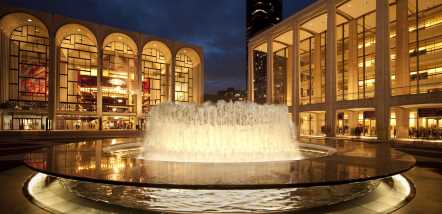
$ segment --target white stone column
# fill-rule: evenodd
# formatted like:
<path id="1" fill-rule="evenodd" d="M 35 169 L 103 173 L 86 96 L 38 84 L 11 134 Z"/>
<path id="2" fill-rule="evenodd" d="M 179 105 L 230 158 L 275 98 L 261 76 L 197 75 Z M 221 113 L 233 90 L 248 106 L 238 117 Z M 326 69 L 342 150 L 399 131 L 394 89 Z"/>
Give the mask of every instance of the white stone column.
<path id="1" fill-rule="evenodd" d="M 382 0 L 376 0 L 376 55 L 375 88 L 376 122 L 376 131 L 378 140 L 384 141 L 389 139 L 390 108 L 389 103 L 391 97 L 389 63 L 390 65 L 389 44 L 389 8 L 388 1 Z"/>
<path id="2" fill-rule="evenodd" d="M 273 54 L 272 39 L 272 35 L 270 34 L 267 39 L 267 70 L 266 68 L 267 74 L 267 81 L 266 100 L 269 104 L 273 103 L 273 59 Z"/>
<path id="3" fill-rule="evenodd" d="M 51 122 L 51 129 L 55 130 L 57 125 L 56 121 L 57 101 L 57 74 L 58 76 L 57 64 L 58 58 L 56 41 L 55 34 L 55 32 L 51 31 L 49 36 L 49 76 L 48 87 L 49 91 L 48 102 L 48 118 Z"/>
<path id="4" fill-rule="evenodd" d="M 299 87 L 300 83 L 299 72 L 300 72 L 299 65 L 299 27 L 298 23 L 293 23 L 293 39 L 292 52 L 291 59 L 293 62 L 292 70 L 289 72 L 292 72 L 292 117 L 295 129 L 295 133 L 298 138 L 300 135 L 300 123 L 299 100 Z"/>
<path id="5" fill-rule="evenodd" d="M 348 57 L 348 92 L 347 90 L 349 100 L 354 100 L 358 98 L 358 44 L 357 25 L 357 21 L 358 20 L 354 19 L 349 22 L 349 41 L 348 50 L 349 48 Z"/>
<path id="6" fill-rule="evenodd" d="M 337 53 L 336 46 L 336 4 L 335 0 L 328 0 L 327 3 L 327 29 L 326 52 L 327 55 L 326 60 L 326 116 L 326 127 L 328 137 L 335 137 L 336 127 L 336 68 L 337 70 L 336 61 L 336 57 Z"/>
<path id="7" fill-rule="evenodd" d="M 408 44 L 409 40 L 408 23 L 408 0 L 397 0 L 396 13 L 397 22 L 396 23 L 396 52 L 395 77 L 396 83 L 395 88 L 397 88 L 394 93 L 401 94 L 407 94 L 409 91 L 410 80 L 409 69 L 409 51 Z"/>
<path id="8" fill-rule="evenodd" d="M 397 132 L 396 134 L 397 138 L 408 138 L 409 136 L 409 113 L 408 109 L 404 108 L 397 108 L 395 109 L 396 119 L 396 128 Z"/>

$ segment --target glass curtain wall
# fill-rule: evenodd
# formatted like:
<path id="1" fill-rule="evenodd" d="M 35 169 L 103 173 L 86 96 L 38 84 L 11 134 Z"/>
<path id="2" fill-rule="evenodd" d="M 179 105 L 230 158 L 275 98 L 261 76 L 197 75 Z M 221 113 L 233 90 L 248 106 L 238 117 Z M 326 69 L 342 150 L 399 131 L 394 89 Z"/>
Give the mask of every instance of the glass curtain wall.
<path id="1" fill-rule="evenodd" d="M 409 70 L 410 74 L 410 94 L 423 93 L 429 93 L 438 91 L 442 91 L 442 59 L 440 56 L 442 52 L 442 1 L 428 1 L 408 0 L 408 8 L 411 13 L 408 20 L 409 26 L 409 46 L 410 66 Z"/>
<path id="2" fill-rule="evenodd" d="M 337 71 L 336 75 L 337 81 L 337 101 L 350 100 L 353 96 L 350 95 L 349 90 L 352 86 L 351 85 L 349 74 L 349 23 L 345 23 L 337 26 L 337 35 L 336 33 L 337 41 Z"/>
<path id="3" fill-rule="evenodd" d="M 97 104 L 97 47 L 88 37 L 80 34 L 72 34 L 63 39 L 60 46 L 59 59 L 59 102 L 58 109 L 63 111 L 96 112 Z"/>
<path id="4" fill-rule="evenodd" d="M 253 49 L 253 84 L 254 102 L 262 104 L 266 103 L 267 91 L 267 51 L 268 53 L 267 43 L 264 43 L 260 45 Z"/>
<path id="5" fill-rule="evenodd" d="M 167 97 L 167 92 L 168 88 L 167 81 L 167 68 L 166 59 L 163 53 L 157 49 L 151 48 L 144 48 L 142 55 L 142 79 L 143 101 L 143 112 L 148 112 L 151 107 L 159 104 L 166 101 Z"/>
<path id="6" fill-rule="evenodd" d="M 272 44 L 273 56 L 273 81 L 274 103 L 279 104 L 285 104 L 289 107 L 289 111 L 291 111 L 292 101 L 292 75 L 291 71 L 292 69 L 291 50 L 293 31 L 289 31 L 275 38 Z"/>
<path id="7" fill-rule="evenodd" d="M 190 57 L 184 54 L 177 54 L 176 58 L 175 75 L 175 102 L 180 103 L 185 103 L 192 102 L 193 100 L 193 63 Z"/>
<path id="8" fill-rule="evenodd" d="M 43 29 L 35 25 L 24 25 L 16 28 L 11 32 L 9 39 L 9 72 L 8 76 L 9 98 L 7 103 L 7 107 L 27 111 L 32 110 L 36 112 L 32 113 L 16 113 L 4 114 L 3 119 L 3 129 L 8 130 L 45 130 L 47 117 L 44 113 L 38 113 L 38 109 L 44 111 L 47 109 L 48 91 L 48 80 L 49 44 L 48 33 Z"/>
<path id="9" fill-rule="evenodd" d="M 301 112 L 300 115 L 300 135 L 303 136 L 324 136 L 325 134 L 325 112 Z"/>
<path id="10" fill-rule="evenodd" d="M 49 41 L 47 33 L 45 30 L 33 25 L 26 25 L 15 28 L 10 35 L 9 56 L 9 101 L 15 106 L 26 109 L 39 108 L 47 108 L 48 90 L 48 67 Z"/>
<path id="11" fill-rule="evenodd" d="M 107 112 L 130 113 L 135 112 L 135 105 L 136 97 L 134 89 L 135 85 L 136 59 L 136 53 L 126 42 L 120 41 L 114 41 L 105 45 L 104 49 L 103 58 L 102 90 L 103 96 L 103 112 Z"/>
<path id="12" fill-rule="evenodd" d="M 313 47 L 314 43 L 314 37 L 309 37 L 309 38 L 302 40 L 299 45 L 300 67 L 300 105 L 312 104 L 312 100 L 311 98 L 313 94 L 312 86 L 313 72 L 315 68 L 315 64 L 313 62 L 313 57 L 315 51 Z"/>
<path id="13" fill-rule="evenodd" d="M 311 104 L 324 103 L 325 101 L 325 87 L 326 65 L 326 31 L 316 34 L 312 36 L 306 38 L 300 41 L 299 49 L 300 63 L 300 87 L 299 91 L 300 95 L 300 104 L 303 105 Z"/>
<path id="14" fill-rule="evenodd" d="M 375 94 L 375 53 L 376 21 L 376 15 L 375 11 L 363 15 L 357 19 L 357 29 L 358 47 L 357 51 L 358 61 L 358 99 L 364 99 L 373 98 Z"/>

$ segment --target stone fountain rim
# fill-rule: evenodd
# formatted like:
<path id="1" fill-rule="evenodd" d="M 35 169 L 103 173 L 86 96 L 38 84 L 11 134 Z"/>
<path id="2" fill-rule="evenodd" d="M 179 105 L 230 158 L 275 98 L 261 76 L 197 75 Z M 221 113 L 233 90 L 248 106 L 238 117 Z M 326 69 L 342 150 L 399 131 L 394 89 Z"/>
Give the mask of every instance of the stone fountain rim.
<path id="1" fill-rule="evenodd" d="M 156 183 L 142 182 L 123 180 L 114 180 L 84 175 L 80 176 L 66 173 L 67 169 L 53 170 L 45 169 L 38 165 L 42 161 L 31 158 L 35 155 L 45 151 L 42 149 L 26 154 L 24 162 L 27 167 L 35 171 L 53 176 L 83 181 L 107 184 L 142 187 L 159 188 L 192 189 L 208 189 L 217 190 L 240 189 L 266 189 L 283 188 L 306 187 L 325 186 L 347 184 L 357 182 L 361 182 L 389 177 L 394 175 L 403 173 L 413 168 L 415 164 L 415 160 L 414 157 L 405 153 L 382 145 L 389 150 L 383 151 L 387 154 L 394 154 L 400 157 L 400 159 L 395 159 L 388 163 L 383 162 L 384 159 L 380 158 L 369 158 L 368 164 L 375 163 L 374 169 L 376 169 L 376 173 L 368 176 L 364 175 L 352 178 L 338 179 L 329 178 L 325 176 L 325 180 L 306 182 L 283 183 L 267 184 L 184 184 L 162 183 Z M 334 155 L 316 158 L 312 160 L 308 159 L 292 161 L 295 165 L 297 161 L 318 161 L 327 164 L 336 165 L 340 159 L 347 159 L 352 160 L 353 156 L 345 155 L 338 147 Z M 352 141 L 357 146 L 368 146 L 378 148 L 383 144 L 374 144 Z M 356 166 L 361 163 L 350 163 Z M 377 171 L 385 171 L 381 173 Z"/>

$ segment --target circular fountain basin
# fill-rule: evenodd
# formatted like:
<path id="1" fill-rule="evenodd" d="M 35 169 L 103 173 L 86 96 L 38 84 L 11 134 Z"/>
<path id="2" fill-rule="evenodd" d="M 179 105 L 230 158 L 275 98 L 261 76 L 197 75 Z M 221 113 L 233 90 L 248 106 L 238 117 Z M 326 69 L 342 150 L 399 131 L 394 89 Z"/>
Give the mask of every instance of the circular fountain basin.
<path id="1" fill-rule="evenodd" d="M 303 159 L 279 161 L 229 163 L 213 163 L 157 161 L 143 159 L 142 139 L 126 138 L 124 139 L 104 139 L 57 145 L 35 151 L 26 155 L 25 164 L 32 169 L 41 172 L 30 181 L 40 183 L 41 189 L 32 190 L 36 185 L 28 186 L 29 191 L 46 192 L 47 179 L 56 180 L 61 189 L 76 197 L 91 201 L 143 210 L 153 210 L 161 212 L 200 212 L 261 213 L 301 210 L 365 198 L 383 186 L 392 184 L 395 176 L 400 189 L 410 189 L 412 185 L 404 178 L 397 178 L 398 174 L 413 168 L 416 159 L 407 154 L 390 148 L 388 144 L 372 144 L 342 140 L 311 140 L 299 143 L 299 151 Z M 405 197 L 407 202 L 412 191 L 408 190 L 400 193 L 400 197 Z M 395 188 L 385 188 L 390 191 Z M 40 196 L 33 194 L 34 198 Z"/>
<path id="2" fill-rule="evenodd" d="M 27 166 L 36 171 L 59 177 L 86 181 L 120 185 L 167 188 L 196 189 L 249 189 L 272 188 L 304 187 L 334 185 L 365 181 L 387 177 L 407 171 L 415 165 L 415 159 L 410 155 L 393 149 L 387 144 L 371 144 L 353 141 L 335 140 L 328 140 L 324 141 L 316 140 L 309 142 L 314 144 L 309 148 L 310 152 L 302 152 L 307 155 L 306 159 L 269 162 L 235 163 L 188 163 L 144 160 L 136 155 L 125 155 L 124 153 L 112 152 L 104 148 L 111 146 L 143 141 L 140 139 L 127 139 L 116 139 L 96 140 L 57 145 L 35 151 L 26 155 L 24 161 Z"/>

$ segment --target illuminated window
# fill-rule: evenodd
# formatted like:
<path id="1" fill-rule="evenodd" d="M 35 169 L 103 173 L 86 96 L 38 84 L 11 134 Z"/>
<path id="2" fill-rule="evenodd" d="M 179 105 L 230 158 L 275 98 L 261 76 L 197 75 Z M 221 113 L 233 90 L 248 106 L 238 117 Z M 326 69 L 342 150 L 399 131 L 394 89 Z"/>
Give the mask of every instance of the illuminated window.
<path id="1" fill-rule="evenodd" d="M 409 27 L 409 37 L 410 77 L 408 86 L 409 88 L 408 92 L 413 94 L 418 93 L 428 93 L 442 91 L 442 58 L 440 56 L 442 52 L 442 33 L 439 29 L 442 25 L 442 5 L 440 1 L 426 1 L 408 0 L 408 6 L 409 10 L 412 14 L 408 17 Z"/>
<path id="2" fill-rule="evenodd" d="M 278 104 L 285 104 L 289 107 L 289 111 L 291 111 L 292 101 L 292 74 L 291 69 L 293 65 L 290 48 L 292 43 L 293 31 L 289 31 L 280 35 L 274 39 L 272 43 L 273 59 L 273 97 L 273 103 Z"/>
<path id="3" fill-rule="evenodd" d="M 259 103 L 261 104 L 266 103 L 267 93 L 267 43 L 264 43 L 254 48 L 252 53 L 253 55 L 253 91 L 254 102 Z"/>
<path id="4" fill-rule="evenodd" d="M 161 103 L 166 101 L 167 89 L 168 86 L 167 81 L 167 67 L 166 60 L 164 54 L 160 51 L 156 49 L 150 48 L 144 48 L 142 56 L 142 68 L 143 66 L 142 75 L 143 104 L 143 111 L 146 112 L 148 111 L 150 107 Z"/>
<path id="5" fill-rule="evenodd" d="M 22 107 L 47 107 L 48 85 L 48 63 L 49 41 L 47 36 L 42 29 L 36 26 L 26 25 L 14 29 L 10 36 L 9 73 L 9 100 Z"/>
<path id="6" fill-rule="evenodd" d="M 337 76 L 336 74 L 337 82 L 337 100 L 339 101 L 346 100 L 350 100 L 353 96 L 350 95 L 349 88 L 349 49 L 349 23 L 345 23 L 338 26 L 337 27 Z"/>
<path id="7" fill-rule="evenodd" d="M 357 19 L 358 45 L 358 50 L 357 48 L 358 56 L 358 99 L 365 99 L 374 97 L 374 92 L 375 86 L 374 82 L 375 78 L 375 48 L 376 26 L 376 12 L 371 12 L 362 16 Z"/>
<path id="8" fill-rule="evenodd" d="M 136 57 L 136 53 L 127 43 L 120 41 L 115 41 L 108 44 L 104 47 L 103 62 L 102 88 L 103 98 L 103 112 L 110 112 L 129 113 L 134 112 L 135 95 L 133 89 L 135 85 Z"/>
<path id="9" fill-rule="evenodd" d="M 189 56 L 183 54 L 179 54 L 176 56 L 175 77 L 175 101 L 179 103 L 182 102 L 182 103 L 191 102 L 193 99 L 193 65 L 192 61 Z"/>
<path id="10" fill-rule="evenodd" d="M 95 112 L 96 110 L 97 94 L 97 49 L 94 43 L 86 36 L 78 34 L 73 34 L 64 38 L 60 45 L 59 62 L 59 110 L 72 111 L 80 111 Z"/>
<path id="11" fill-rule="evenodd" d="M 300 115 L 300 135 L 303 136 L 321 136 L 325 135 L 325 112 L 301 112 Z"/>

